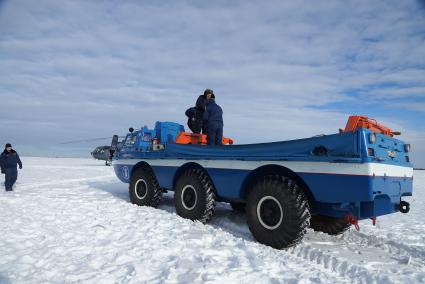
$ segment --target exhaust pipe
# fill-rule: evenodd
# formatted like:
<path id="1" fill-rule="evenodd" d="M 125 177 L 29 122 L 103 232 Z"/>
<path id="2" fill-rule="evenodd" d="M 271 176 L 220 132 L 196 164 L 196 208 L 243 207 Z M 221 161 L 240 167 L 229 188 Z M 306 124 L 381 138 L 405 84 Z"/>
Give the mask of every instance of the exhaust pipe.
<path id="1" fill-rule="evenodd" d="M 400 204 L 398 206 L 398 210 L 402 213 L 408 213 L 410 210 L 410 204 L 408 202 L 404 201 L 400 201 Z"/>

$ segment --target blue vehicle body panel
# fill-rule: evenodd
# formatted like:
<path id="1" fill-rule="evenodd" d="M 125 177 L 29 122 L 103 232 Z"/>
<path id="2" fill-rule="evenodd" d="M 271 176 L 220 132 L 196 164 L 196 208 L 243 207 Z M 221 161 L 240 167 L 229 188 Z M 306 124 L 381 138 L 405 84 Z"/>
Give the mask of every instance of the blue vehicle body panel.
<path id="1" fill-rule="evenodd" d="M 145 151 L 145 141 L 137 142 L 134 144 L 125 143 L 120 154 L 120 159 L 131 158 L 179 158 L 183 159 L 240 160 L 249 160 L 253 161 L 264 160 L 304 160 L 309 161 L 313 159 L 316 161 L 331 161 L 343 159 L 348 162 L 351 161 L 356 162 L 360 162 L 360 150 L 357 141 L 357 133 L 343 133 L 337 134 L 296 140 L 277 142 L 240 145 L 204 146 L 206 145 L 187 145 L 171 143 L 166 144 L 166 150 L 159 152 Z M 312 151 L 319 146 L 329 149 L 326 156 L 318 156 L 312 155 Z M 134 133 L 127 136 L 127 141 L 131 136 L 140 137 L 144 137 L 147 142 L 146 136 L 153 136 L 156 134 L 149 132 L 148 135 L 143 135 L 139 133 Z M 143 127 L 142 131 L 146 131 Z"/>
<path id="2" fill-rule="evenodd" d="M 312 213 L 318 213 L 331 216 L 342 216 L 350 214 L 362 219 L 396 212 L 402 196 L 412 196 L 413 170 L 403 141 L 375 133 L 365 129 L 360 129 L 355 132 L 348 132 L 296 140 L 248 145 L 211 146 L 197 145 L 182 145 L 169 142 L 180 129 L 178 124 L 157 123 L 157 128 L 153 131 L 143 128 L 138 132 L 130 134 L 126 139 L 135 143 L 124 143 L 124 146 L 114 159 L 114 167 L 116 174 L 121 181 L 128 183 L 135 167 L 140 162 L 149 164 L 153 170 L 160 186 L 172 190 L 175 177 L 178 169 L 188 163 L 194 163 L 204 168 L 210 177 L 221 201 L 245 200 L 243 185 L 250 173 L 265 165 L 272 165 L 292 170 L 305 184 L 313 199 L 311 206 Z M 160 141 L 167 141 L 164 151 L 151 151 L 144 143 L 149 143 L 145 136 L 158 137 L 158 132 L 162 132 Z M 315 150 L 326 149 L 325 153 Z"/>
<path id="3" fill-rule="evenodd" d="M 358 144 L 355 138 L 356 133 L 345 133 L 288 141 L 242 145 L 234 145 L 212 146 L 172 144 L 167 145 L 166 157 L 195 158 L 204 158 L 216 160 L 223 159 L 233 159 L 257 161 L 260 160 L 309 160 L 314 159 L 318 161 L 330 161 L 339 159 L 342 157 L 348 160 L 359 161 L 360 156 Z M 329 149 L 326 157 L 315 156 L 311 153 L 315 148 L 321 146 Z"/>

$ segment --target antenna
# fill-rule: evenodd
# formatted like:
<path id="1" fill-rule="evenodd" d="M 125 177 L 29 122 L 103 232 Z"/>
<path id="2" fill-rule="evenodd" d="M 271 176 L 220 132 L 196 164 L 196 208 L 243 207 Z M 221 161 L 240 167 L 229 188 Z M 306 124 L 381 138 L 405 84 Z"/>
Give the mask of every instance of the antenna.
<path id="1" fill-rule="evenodd" d="M 64 142 L 60 143 L 58 143 L 62 145 L 67 144 L 81 143 L 88 142 L 96 141 L 107 140 L 105 139 L 111 140 L 111 137 L 105 137 L 101 138 L 95 138 L 79 140 L 69 141 Z M 124 136 L 119 136 L 119 138 L 124 138 Z"/>

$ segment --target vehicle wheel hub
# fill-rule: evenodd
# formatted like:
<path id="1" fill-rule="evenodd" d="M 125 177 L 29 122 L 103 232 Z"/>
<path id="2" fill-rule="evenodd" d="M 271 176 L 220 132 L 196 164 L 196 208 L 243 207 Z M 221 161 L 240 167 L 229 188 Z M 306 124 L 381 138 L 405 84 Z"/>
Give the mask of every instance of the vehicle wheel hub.
<path id="1" fill-rule="evenodd" d="M 187 210 L 190 210 L 194 209 L 197 203 L 197 196 L 195 188 L 191 185 L 185 185 L 183 189 L 181 194 L 181 198 L 183 207 Z"/>
<path id="2" fill-rule="evenodd" d="M 140 179 L 136 182 L 135 187 L 135 194 L 138 199 L 144 199 L 146 196 L 148 191 L 148 187 L 146 181 L 142 179 Z"/>
<path id="3" fill-rule="evenodd" d="M 283 220 L 283 212 L 282 207 L 279 201 L 275 197 L 271 196 L 264 196 L 259 200 L 257 207 L 257 213 L 258 219 L 262 226 L 269 230 L 273 230 L 279 227 Z"/>

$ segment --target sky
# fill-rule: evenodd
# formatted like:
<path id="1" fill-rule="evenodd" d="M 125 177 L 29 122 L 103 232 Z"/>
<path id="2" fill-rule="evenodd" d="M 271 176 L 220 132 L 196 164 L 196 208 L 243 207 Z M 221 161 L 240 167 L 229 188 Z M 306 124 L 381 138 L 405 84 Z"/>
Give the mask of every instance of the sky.
<path id="1" fill-rule="evenodd" d="M 345 126 L 348 116 L 354 114 L 368 116 L 393 129 L 402 132 L 401 139 L 412 144 L 412 159 L 415 166 L 425 168 L 425 1 L 159 1 L 0 1 L 0 143 L 11 142 L 21 155 L 87 155 L 97 145 L 109 145 L 109 140 L 86 143 L 60 144 L 69 141 L 126 134 L 128 127 L 154 126 L 155 121 L 174 121 L 186 125 L 185 110 L 194 105 L 197 97 L 208 87 L 214 90 L 217 102 L 224 110 L 224 134 L 239 143 L 250 143 L 294 139 L 334 133 Z"/>

